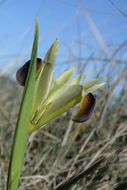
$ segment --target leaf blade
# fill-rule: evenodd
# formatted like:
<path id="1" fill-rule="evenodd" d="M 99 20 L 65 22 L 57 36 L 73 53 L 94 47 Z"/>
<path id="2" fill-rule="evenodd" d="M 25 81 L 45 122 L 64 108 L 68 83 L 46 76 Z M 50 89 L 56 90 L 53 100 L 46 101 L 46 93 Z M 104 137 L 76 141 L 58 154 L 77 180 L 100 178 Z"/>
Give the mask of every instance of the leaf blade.
<path id="1" fill-rule="evenodd" d="M 38 43 L 38 24 L 36 20 L 35 30 L 33 47 L 32 50 L 31 61 L 28 73 L 27 79 L 25 85 L 24 91 L 21 103 L 20 109 L 16 126 L 14 138 L 12 148 L 10 161 L 9 168 L 7 184 L 7 190 L 17 190 L 18 185 L 20 177 L 20 175 L 23 163 L 25 150 L 26 149 L 27 141 L 29 133 L 28 128 L 29 123 L 32 112 L 32 106 L 31 102 L 33 99 L 33 93 L 32 93 L 35 86 L 36 68 L 37 51 Z M 17 156 L 18 154 L 18 158 L 17 160 Z M 27 111 L 28 109 L 29 111 L 29 112 Z"/>

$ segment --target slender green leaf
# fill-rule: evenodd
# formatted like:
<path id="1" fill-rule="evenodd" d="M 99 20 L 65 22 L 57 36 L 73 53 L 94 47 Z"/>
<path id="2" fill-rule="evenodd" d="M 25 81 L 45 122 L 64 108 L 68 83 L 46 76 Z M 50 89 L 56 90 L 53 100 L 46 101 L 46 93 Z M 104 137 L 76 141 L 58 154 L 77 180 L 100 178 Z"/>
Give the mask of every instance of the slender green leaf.
<path id="1" fill-rule="evenodd" d="M 29 69 L 23 95 L 21 104 L 18 118 L 15 133 L 12 148 L 10 163 L 9 168 L 7 184 L 7 190 L 17 190 L 18 185 L 22 167 L 23 165 L 24 155 L 26 148 L 29 131 L 28 130 L 28 126 L 30 121 L 31 115 L 32 105 L 31 103 L 33 99 L 33 93 L 35 85 L 36 69 L 37 48 L 38 46 L 38 24 L 36 21 L 35 33 L 34 37 L 34 41 L 32 51 L 31 60 Z"/>

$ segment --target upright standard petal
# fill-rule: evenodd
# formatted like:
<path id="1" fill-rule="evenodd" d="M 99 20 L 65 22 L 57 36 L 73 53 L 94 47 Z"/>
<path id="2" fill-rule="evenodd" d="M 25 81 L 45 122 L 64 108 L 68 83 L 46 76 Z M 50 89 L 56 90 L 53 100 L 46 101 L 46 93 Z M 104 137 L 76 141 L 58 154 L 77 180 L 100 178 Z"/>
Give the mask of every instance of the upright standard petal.
<path id="1" fill-rule="evenodd" d="M 72 67 L 72 68 L 66 71 L 60 75 L 57 79 L 53 81 L 51 92 L 52 94 L 52 91 L 55 91 L 60 88 L 69 80 L 76 68 L 74 67 Z"/>
<path id="2" fill-rule="evenodd" d="M 44 62 L 45 63 L 44 67 L 42 71 L 39 75 L 37 83 L 36 88 L 35 100 L 34 107 L 37 108 L 41 107 L 42 104 L 48 95 L 48 94 L 50 90 L 53 78 L 53 65 L 55 58 L 58 47 L 58 40 L 56 40 L 52 45 L 48 52 L 47 53 L 45 57 Z"/>
<path id="3" fill-rule="evenodd" d="M 58 97 L 59 96 L 65 92 L 65 90 L 67 90 L 70 86 L 74 85 L 79 84 L 81 78 L 81 74 L 78 74 L 76 77 L 71 80 L 68 81 L 64 84 L 53 90 L 51 91 L 53 92 L 49 93 L 49 96 L 47 98 L 46 103 L 49 103 L 54 100 L 54 98 Z"/>

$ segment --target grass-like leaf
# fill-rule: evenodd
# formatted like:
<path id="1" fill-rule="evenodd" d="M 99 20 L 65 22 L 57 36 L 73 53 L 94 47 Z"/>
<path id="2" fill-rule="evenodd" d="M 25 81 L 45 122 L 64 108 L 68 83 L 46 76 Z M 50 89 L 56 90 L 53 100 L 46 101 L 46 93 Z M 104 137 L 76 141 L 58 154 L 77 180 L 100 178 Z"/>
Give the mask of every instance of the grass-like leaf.
<path id="1" fill-rule="evenodd" d="M 10 162 L 8 175 L 7 186 L 6 190 L 17 190 L 17 189 L 19 182 L 21 171 L 23 165 L 24 155 L 27 143 L 28 136 L 29 134 L 28 127 L 30 120 L 32 112 L 32 106 L 31 102 L 33 101 L 34 89 L 35 85 L 36 71 L 36 61 L 37 57 L 38 37 L 38 24 L 36 21 L 35 33 L 34 37 L 34 41 L 32 51 L 31 60 L 29 69 L 26 82 L 24 91 L 21 104 L 17 122 L 12 148 Z"/>

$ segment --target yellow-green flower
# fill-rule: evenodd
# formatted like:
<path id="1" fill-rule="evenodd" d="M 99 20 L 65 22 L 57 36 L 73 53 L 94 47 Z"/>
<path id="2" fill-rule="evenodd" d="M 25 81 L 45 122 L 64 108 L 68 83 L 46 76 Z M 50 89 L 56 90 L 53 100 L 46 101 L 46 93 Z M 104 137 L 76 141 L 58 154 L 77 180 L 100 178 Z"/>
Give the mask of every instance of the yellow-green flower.
<path id="1" fill-rule="evenodd" d="M 48 52 L 47 53 L 43 61 L 39 58 L 37 59 L 36 72 L 36 77 L 35 88 L 33 92 L 34 94 L 34 99 L 32 103 L 31 101 L 32 107 L 32 114 L 30 122 L 29 129 L 30 133 L 31 133 L 39 128 L 44 125 L 51 120 L 57 117 L 71 108 L 77 104 L 80 103 L 80 108 L 76 114 L 74 116 L 73 121 L 78 122 L 83 122 L 90 118 L 95 106 L 95 98 L 92 93 L 93 92 L 98 88 L 103 85 L 105 84 L 103 83 L 96 85 L 101 79 L 102 78 L 94 79 L 86 83 L 83 85 L 80 84 L 81 74 L 78 74 L 75 78 L 71 79 L 70 78 L 74 71 L 75 71 L 75 67 L 73 67 L 65 72 L 59 77 L 55 80 L 53 78 L 53 70 L 55 58 L 58 47 L 58 40 L 56 40 L 52 45 Z M 17 79 L 19 83 L 23 86 L 25 85 L 25 82 L 30 62 L 31 61 L 29 61 L 17 71 Z"/>

